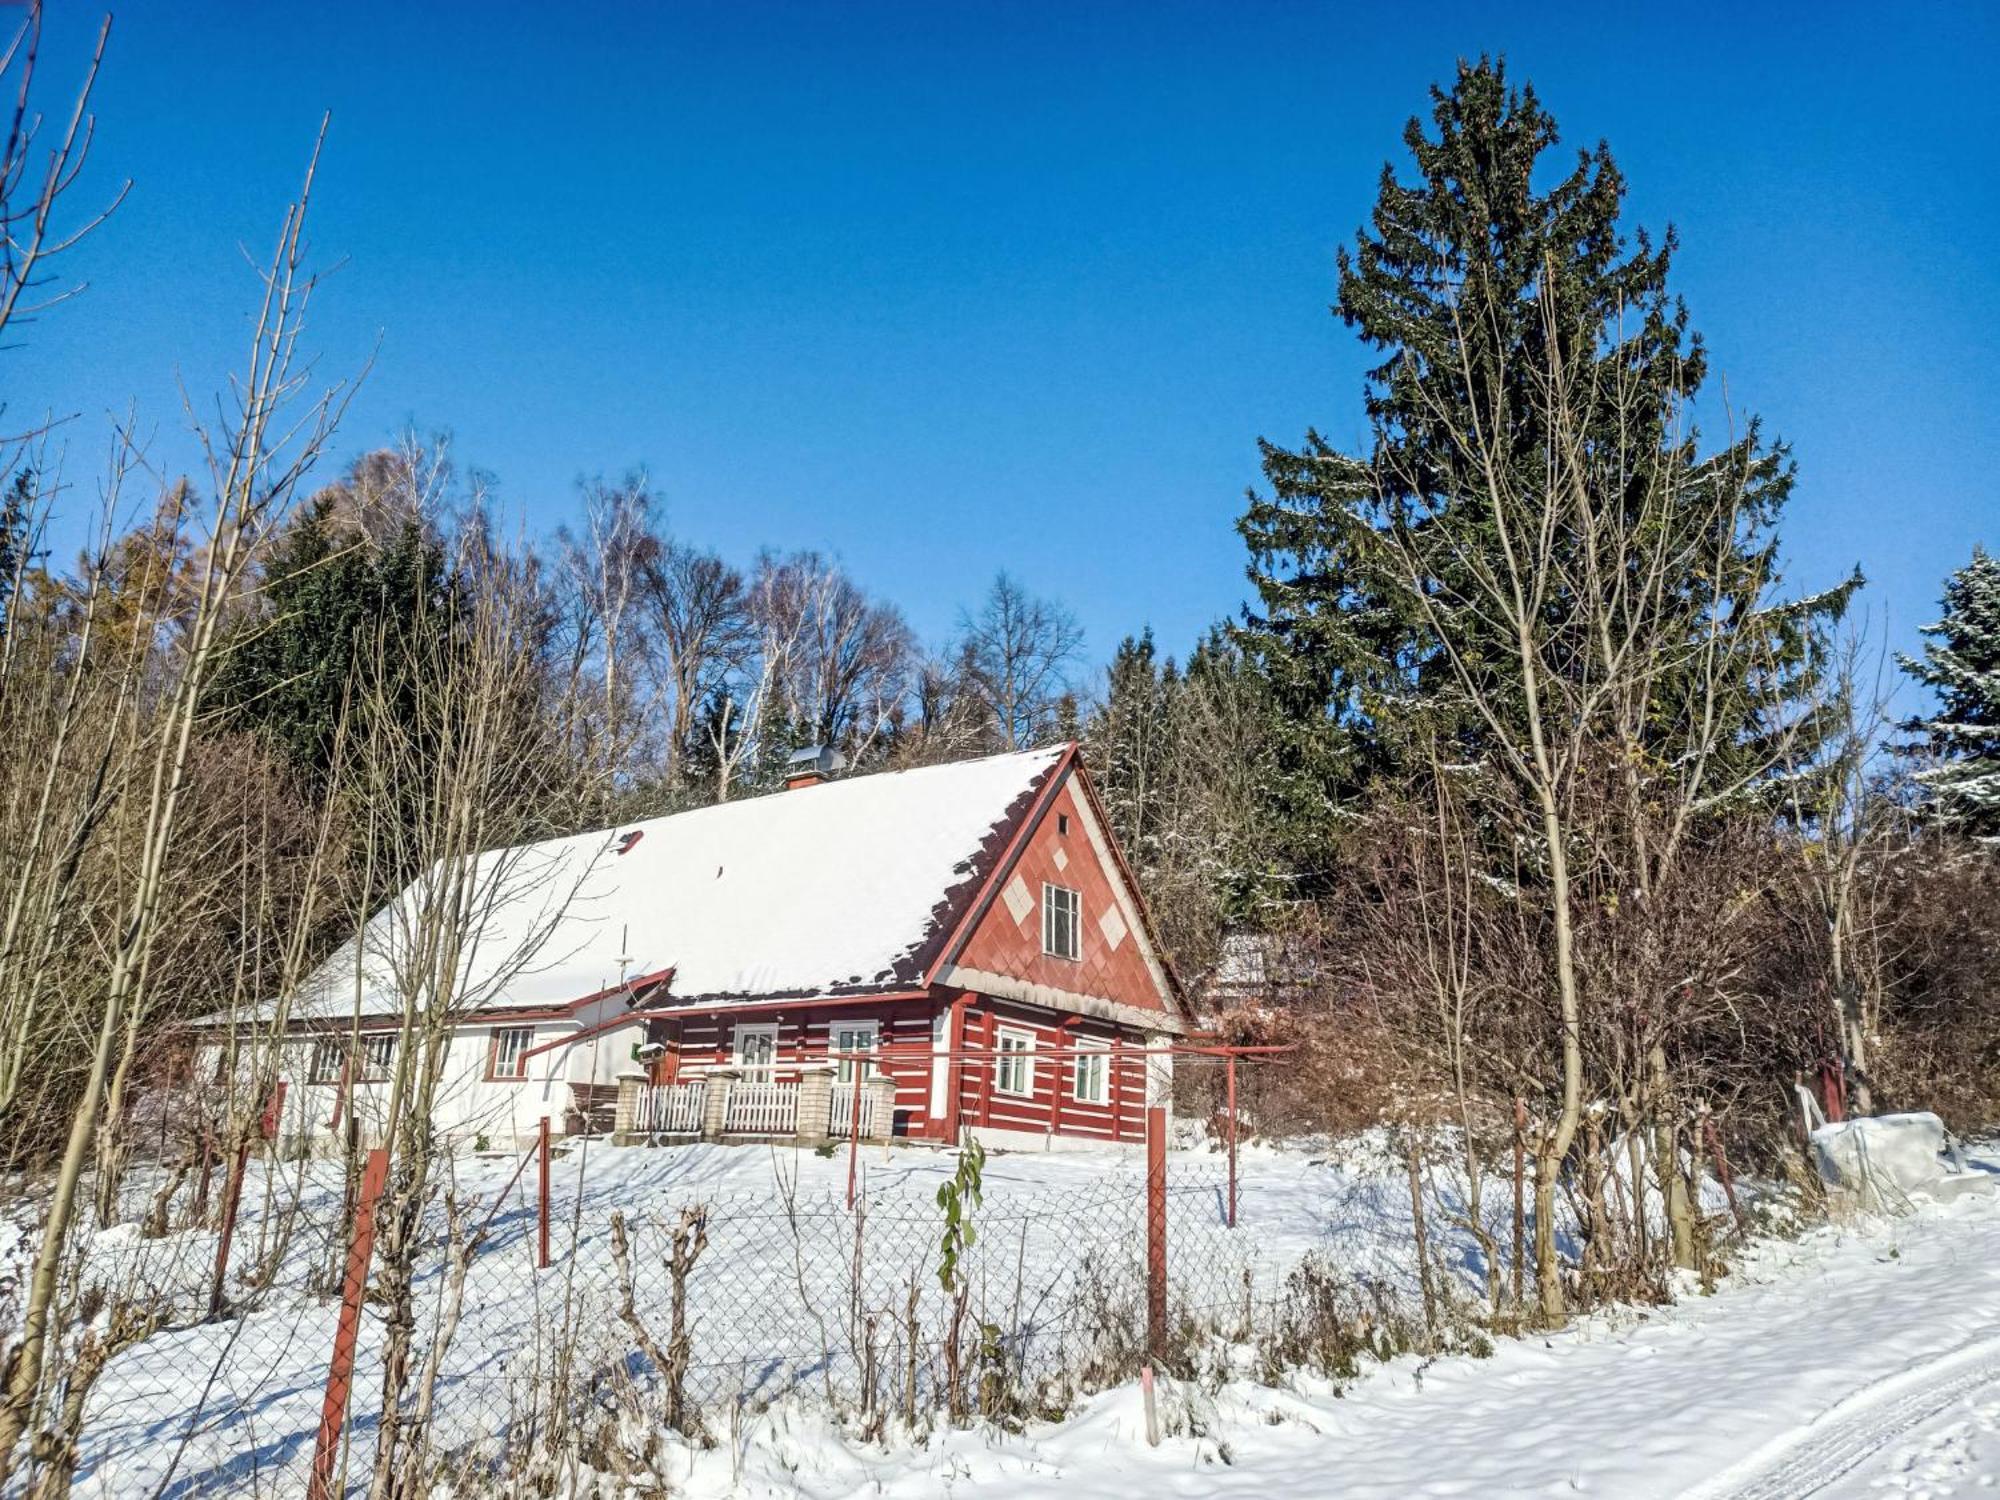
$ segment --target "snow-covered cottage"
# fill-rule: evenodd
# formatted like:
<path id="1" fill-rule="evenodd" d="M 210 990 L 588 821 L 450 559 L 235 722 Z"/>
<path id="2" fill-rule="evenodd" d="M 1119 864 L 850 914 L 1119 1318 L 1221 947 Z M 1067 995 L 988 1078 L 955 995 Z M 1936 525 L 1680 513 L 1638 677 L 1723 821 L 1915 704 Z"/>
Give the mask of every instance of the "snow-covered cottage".
<path id="1" fill-rule="evenodd" d="M 513 1144 L 536 1134 L 544 1117 L 558 1133 L 609 1127 L 625 1140 L 788 1138 L 816 1141 L 849 1133 L 948 1143 L 969 1129 L 991 1144 L 1034 1147 L 1142 1139 L 1144 1105 L 1164 1095 L 1171 1061 L 1159 1048 L 1187 1030 L 1185 1002 L 1155 948 L 1141 899 L 1073 746 L 834 780 L 825 761 L 807 761 L 780 793 L 481 856 L 470 880 L 449 1050 L 434 1118 L 453 1140 Z M 424 898 L 414 888 L 383 909 L 303 987 L 290 1023 L 295 1039 L 279 1129 L 289 1137 L 325 1136 L 342 1119 L 378 1132 L 399 1036 L 400 1001 Z"/>

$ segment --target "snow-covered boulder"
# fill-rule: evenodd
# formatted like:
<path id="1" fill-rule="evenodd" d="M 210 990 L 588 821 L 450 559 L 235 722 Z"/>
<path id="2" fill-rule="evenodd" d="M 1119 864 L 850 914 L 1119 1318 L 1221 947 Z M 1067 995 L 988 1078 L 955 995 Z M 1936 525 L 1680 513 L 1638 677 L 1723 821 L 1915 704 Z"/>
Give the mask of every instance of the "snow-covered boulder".
<path id="1" fill-rule="evenodd" d="M 1819 1125 L 1810 1134 L 1822 1179 L 1834 1190 L 1852 1195 L 1862 1209 L 1897 1212 L 1914 1196 L 1948 1198 L 1967 1190 L 1992 1187 L 1998 1179 L 1991 1173 L 1966 1171 L 1939 1117 L 1929 1112 L 1912 1112 Z"/>

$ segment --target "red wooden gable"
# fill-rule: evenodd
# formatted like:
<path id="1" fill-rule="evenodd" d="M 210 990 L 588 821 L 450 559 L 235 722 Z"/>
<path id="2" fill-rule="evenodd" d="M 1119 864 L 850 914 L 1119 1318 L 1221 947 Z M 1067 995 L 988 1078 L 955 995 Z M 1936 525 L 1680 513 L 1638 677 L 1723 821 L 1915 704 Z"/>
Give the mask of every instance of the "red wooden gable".
<path id="1" fill-rule="evenodd" d="M 958 968 L 998 975 L 1054 990 L 1108 1000 L 1135 1010 L 1180 1013 L 1150 955 L 1140 905 L 1072 763 L 1061 771 L 1062 780 L 1039 805 L 1039 817 L 953 961 Z M 1081 899 L 1080 957 L 1073 960 L 1044 952 L 1044 904 L 1047 885 L 1078 892 Z"/>

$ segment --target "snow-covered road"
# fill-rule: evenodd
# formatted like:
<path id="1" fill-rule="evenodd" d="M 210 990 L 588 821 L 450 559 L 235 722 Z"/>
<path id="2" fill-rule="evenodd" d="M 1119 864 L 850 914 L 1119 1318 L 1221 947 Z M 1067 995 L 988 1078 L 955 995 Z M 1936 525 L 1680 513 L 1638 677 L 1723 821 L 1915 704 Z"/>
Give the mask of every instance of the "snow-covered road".
<path id="1" fill-rule="evenodd" d="M 1906 1429 L 1836 1484 L 1821 1492 L 1830 1499 L 1886 1496 L 1941 1497 L 1993 1493 L 2000 1488 L 2000 1382 L 1990 1374 L 1982 1387 L 1954 1390 L 1942 1406 L 1912 1428 Z"/>
<path id="2" fill-rule="evenodd" d="M 1308 1388 L 1283 1393 L 1244 1384 L 1193 1405 L 1200 1437 L 1179 1436 L 1147 1449 L 1138 1393 L 1126 1388 L 1103 1394 L 1066 1422 L 1010 1438 L 950 1433 L 922 1452 L 890 1455 L 845 1443 L 801 1414 L 777 1414 L 737 1455 L 704 1454 L 687 1475 L 690 1493 L 905 1497 L 1004 1492 L 1021 1500 L 1229 1495 L 1378 1497 L 1583 1495 L 1741 1500 L 1973 1495 L 2000 1491 L 2000 1194 L 1922 1206 L 1909 1218 L 1818 1231 L 1797 1243 L 1771 1243 L 1719 1293 L 1669 1309 L 1594 1318 L 1556 1338 L 1503 1343 L 1492 1359 L 1397 1363 L 1338 1396 Z"/>

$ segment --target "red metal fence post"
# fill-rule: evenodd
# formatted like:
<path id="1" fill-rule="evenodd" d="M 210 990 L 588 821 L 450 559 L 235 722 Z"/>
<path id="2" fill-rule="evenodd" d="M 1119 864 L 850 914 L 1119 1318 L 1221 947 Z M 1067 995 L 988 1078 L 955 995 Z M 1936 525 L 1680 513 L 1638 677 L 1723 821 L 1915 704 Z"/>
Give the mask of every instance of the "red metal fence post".
<path id="1" fill-rule="evenodd" d="M 1710 1150 L 1731 1211 L 1740 1232 L 1747 1233 L 1749 1227 L 1735 1191 L 1732 1174 L 1713 1118 L 1704 1111 L 1701 1117 L 1705 1138 Z"/>
<path id="2" fill-rule="evenodd" d="M 330 1500 L 340 1452 L 342 1430 L 352 1383 L 354 1356 L 373 1245 L 376 1206 L 388 1170 L 388 1152 L 384 1147 L 371 1150 L 364 1168 L 344 1282 L 342 1303 L 317 1437 L 308 1500 Z"/>
<path id="3" fill-rule="evenodd" d="M 551 1154 L 550 1121 L 544 1114 L 539 1121 L 538 1150 L 539 1181 L 538 1192 L 538 1268 L 545 1269 L 550 1265 L 550 1226 Z"/>
<path id="4" fill-rule="evenodd" d="M 1147 1263 L 1147 1332 L 1149 1356 L 1158 1361 L 1164 1354 L 1167 1336 L 1167 1291 L 1166 1110 L 1163 1105 L 1149 1106 L 1146 1117 Z"/>

